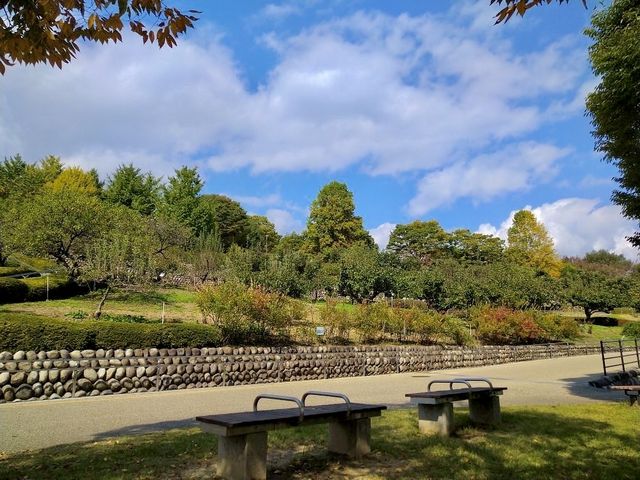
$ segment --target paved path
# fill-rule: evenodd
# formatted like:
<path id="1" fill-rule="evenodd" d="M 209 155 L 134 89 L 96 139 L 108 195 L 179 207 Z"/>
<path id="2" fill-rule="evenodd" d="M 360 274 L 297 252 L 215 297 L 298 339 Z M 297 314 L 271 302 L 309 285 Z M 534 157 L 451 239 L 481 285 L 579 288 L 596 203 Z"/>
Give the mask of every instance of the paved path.
<path id="1" fill-rule="evenodd" d="M 11 452 L 43 448 L 60 444 L 100 439 L 117 435 L 141 433 L 174 427 L 194 425 L 194 416 L 251 409 L 253 399 L 258 393 L 267 392 L 298 396 L 310 389 L 345 392 L 353 401 L 385 404 L 398 407 L 408 405 L 404 394 L 424 390 L 428 380 L 440 377 L 463 376 L 481 376 L 491 378 L 495 385 L 509 387 L 501 401 L 502 405 L 551 405 L 625 399 L 623 394 L 600 390 L 589 386 L 588 381 L 601 376 L 600 356 L 572 357 L 505 364 L 495 366 L 363 377 L 357 377 L 285 383 L 212 388 L 46 401 L 24 402 L 0 405 L 0 452 Z"/>

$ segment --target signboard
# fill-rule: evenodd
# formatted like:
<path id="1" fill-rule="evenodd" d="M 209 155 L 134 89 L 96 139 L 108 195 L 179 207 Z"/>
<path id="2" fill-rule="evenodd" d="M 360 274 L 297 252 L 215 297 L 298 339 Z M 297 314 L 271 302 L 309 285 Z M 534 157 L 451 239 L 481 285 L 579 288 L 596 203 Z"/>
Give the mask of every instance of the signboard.
<path id="1" fill-rule="evenodd" d="M 319 336 L 324 336 L 326 330 L 324 326 L 317 326 L 315 329 L 316 335 Z"/>

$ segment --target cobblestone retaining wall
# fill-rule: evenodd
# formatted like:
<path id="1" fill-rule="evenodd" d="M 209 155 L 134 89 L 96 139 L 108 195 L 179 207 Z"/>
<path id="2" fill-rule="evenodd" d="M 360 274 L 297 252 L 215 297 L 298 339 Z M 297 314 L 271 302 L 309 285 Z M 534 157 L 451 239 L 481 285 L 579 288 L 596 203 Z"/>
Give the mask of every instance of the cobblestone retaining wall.
<path id="1" fill-rule="evenodd" d="M 59 350 L 35 352 L 0 352 L 0 403 L 116 394 L 224 386 L 422 371 L 498 364 L 510 362 L 599 353 L 598 346 L 553 345 L 530 346 L 488 346 L 473 348 L 449 346 L 349 346 L 204 348 L 100 350 L 67 351 Z"/>

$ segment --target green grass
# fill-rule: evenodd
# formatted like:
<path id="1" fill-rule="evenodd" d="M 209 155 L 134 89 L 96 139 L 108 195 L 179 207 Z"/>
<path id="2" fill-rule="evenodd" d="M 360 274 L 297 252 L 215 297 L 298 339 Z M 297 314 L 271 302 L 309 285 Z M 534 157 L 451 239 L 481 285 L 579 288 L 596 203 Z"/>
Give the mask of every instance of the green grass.
<path id="1" fill-rule="evenodd" d="M 495 429 L 484 431 L 469 427 L 466 411 L 456 409 L 456 419 L 461 426 L 451 439 L 419 435 L 416 414 L 413 409 L 386 411 L 383 417 L 373 420 L 371 454 L 361 461 L 342 459 L 326 454 L 325 425 L 275 431 L 269 434 L 269 478 L 276 479 L 418 479 L 545 479 L 549 478 L 618 480 L 635 479 L 640 468 L 639 432 L 640 408 L 619 404 L 570 405 L 555 407 L 513 407 L 503 409 L 503 423 Z M 216 438 L 195 428 L 190 428 L 51 448 L 39 451 L 0 456 L 0 478 L 77 479 L 91 478 L 102 479 L 153 479 L 157 478 L 184 479 L 210 478 L 215 468 Z"/>
<path id="2" fill-rule="evenodd" d="M 110 294 L 102 312 L 111 315 L 127 315 L 142 316 L 150 320 L 160 320 L 162 313 L 162 303 L 165 303 L 165 321 L 197 322 L 201 315 L 195 302 L 196 292 L 178 289 L 160 289 L 145 291 L 123 291 Z M 90 317 L 96 309 L 101 296 L 101 291 L 95 293 L 73 297 L 68 299 L 19 303 L 0 305 L 0 311 L 6 311 L 30 313 L 61 319 L 68 318 L 67 315 L 81 311 L 87 313 Z"/>
<path id="3" fill-rule="evenodd" d="M 616 340 L 622 338 L 622 331 L 623 327 L 619 326 L 613 326 L 609 327 L 596 325 L 586 325 L 581 327 L 583 334 L 581 337 L 576 340 L 576 343 L 585 344 L 596 344 L 600 342 L 600 340 Z M 591 333 L 588 333 L 590 327 Z"/>

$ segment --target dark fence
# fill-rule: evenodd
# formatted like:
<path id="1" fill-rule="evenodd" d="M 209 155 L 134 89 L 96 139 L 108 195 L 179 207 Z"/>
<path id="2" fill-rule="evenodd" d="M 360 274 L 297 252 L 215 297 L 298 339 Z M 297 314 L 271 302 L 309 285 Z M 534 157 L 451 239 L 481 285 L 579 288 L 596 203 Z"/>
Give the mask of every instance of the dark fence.
<path id="1" fill-rule="evenodd" d="M 611 373 L 613 368 L 620 367 L 622 372 L 625 372 L 633 367 L 640 368 L 640 357 L 639 342 L 637 338 L 635 339 L 625 339 L 606 341 L 600 341 L 600 346 L 604 375 Z"/>

